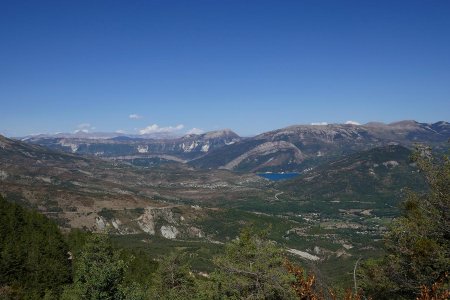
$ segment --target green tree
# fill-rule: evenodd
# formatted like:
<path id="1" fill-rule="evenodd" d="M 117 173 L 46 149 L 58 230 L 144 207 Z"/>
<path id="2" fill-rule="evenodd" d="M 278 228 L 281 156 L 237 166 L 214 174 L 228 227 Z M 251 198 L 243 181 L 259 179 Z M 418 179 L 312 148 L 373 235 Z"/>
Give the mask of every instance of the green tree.
<path id="1" fill-rule="evenodd" d="M 39 213 L 25 209 L 16 204 L 10 203 L 0 197 L 0 286 L 9 286 L 18 294 L 23 293 L 23 299 L 42 299 L 46 293 L 58 295 L 61 291 L 63 286 L 71 281 L 71 265 L 68 254 L 68 248 L 60 231 L 55 223 Z"/>
<path id="2" fill-rule="evenodd" d="M 191 270 L 182 253 L 173 253 L 164 259 L 161 263 L 154 277 L 153 295 L 152 299 L 172 299 L 176 300 L 191 299 L 198 299 L 198 288 L 196 280 Z"/>
<path id="3" fill-rule="evenodd" d="M 215 259 L 215 263 L 217 267 L 216 271 L 211 275 L 215 283 L 216 297 L 222 299 L 295 299 L 295 293 L 292 288 L 293 278 L 283 265 L 284 259 L 282 253 L 282 249 L 273 242 L 267 239 L 265 233 L 256 233 L 248 228 L 242 231 L 239 238 L 229 243 L 226 247 L 225 254 Z"/>
<path id="4" fill-rule="evenodd" d="M 126 262 L 127 262 L 127 268 L 124 274 L 124 278 L 123 285 L 130 286 L 138 284 L 143 290 L 148 290 L 151 286 L 152 281 L 154 281 L 155 274 L 158 268 L 159 263 L 155 261 L 150 253 L 141 249 L 122 249 L 120 252 L 120 258 Z"/>
<path id="5" fill-rule="evenodd" d="M 369 261 L 364 264 L 361 274 L 364 290 L 378 299 L 412 299 L 420 293 L 421 286 L 430 286 L 442 278 L 450 269 L 450 161 L 446 155 L 441 159 L 434 158 L 429 149 L 419 148 L 412 157 L 427 181 L 429 188 L 428 193 L 422 194 L 408 191 L 403 204 L 403 215 L 393 221 L 389 231 L 385 237 L 385 255 L 382 259 Z"/>
<path id="6" fill-rule="evenodd" d="M 66 288 L 63 294 L 63 299 L 115 300 L 130 299 L 142 299 L 144 296 L 135 291 L 140 289 L 138 286 L 126 287 L 122 284 L 127 266 L 126 262 L 119 257 L 120 254 L 114 250 L 107 236 L 105 235 L 94 234 L 89 236 L 78 257 L 74 256 L 74 283 Z"/>

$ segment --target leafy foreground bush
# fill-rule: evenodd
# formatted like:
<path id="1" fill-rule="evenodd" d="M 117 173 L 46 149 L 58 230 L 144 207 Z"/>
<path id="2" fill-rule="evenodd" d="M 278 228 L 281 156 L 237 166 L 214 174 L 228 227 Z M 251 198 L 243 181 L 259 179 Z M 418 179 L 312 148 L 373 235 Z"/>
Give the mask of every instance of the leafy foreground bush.
<path id="1" fill-rule="evenodd" d="M 370 260 L 365 263 L 360 274 L 361 286 L 366 293 L 377 299 L 413 299 L 417 297 L 421 299 L 449 299 L 449 286 L 448 273 L 450 269 L 450 161 L 447 156 L 439 160 L 433 158 L 429 149 L 422 148 L 416 151 L 413 158 L 424 175 L 430 189 L 425 195 L 412 192 L 407 192 L 403 207 L 404 214 L 393 222 L 389 231 L 385 237 L 385 248 L 386 254 L 381 260 Z"/>

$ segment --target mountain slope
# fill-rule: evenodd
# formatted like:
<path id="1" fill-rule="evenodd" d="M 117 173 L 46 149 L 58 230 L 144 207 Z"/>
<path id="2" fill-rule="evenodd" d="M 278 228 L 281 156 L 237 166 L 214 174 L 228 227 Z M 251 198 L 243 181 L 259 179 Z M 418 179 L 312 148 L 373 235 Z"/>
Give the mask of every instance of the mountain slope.
<path id="1" fill-rule="evenodd" d="M 391 124 L 371 123 L 365 125 L 335 124 L 317 126 L 309 125 L 292 126 L 285 128 L 264 133 L 244 141 L 220 148 L 190 162 L 193 166 L 203 168 L 225 168 L 240 171 L 274 171 L 303 170 L 312 166 L 316 166 L 323 162 L 332 160 L 344 155 L 385 145 L 394 144 L 400 144 L 409 148 L 415 143 L 425 143 L 440 149 L 448 147 L 447 142 L 450 137 L 450 124 L 446 122 L 439 122 L 432 124 L 420 123 L 413 121 L 403 121 Z M 269 143 L 273 146 L 265 152 L 257 150 L 260 145 Z M 286 142 L 292 150 L 283 160 L 278 158 L 286 153 Z M 237 157 L 246 157 L 243 159 L 236 161 Z M 297 154 L 301 153 L 301 157 Z"/>
<path id="2" fill-rule="evenodd" d="M 404 147 L 396 145 L 390 145 L 352 154 L 335 161 L 324 164 L 294 179 L 276 184 L 278 188 L 291 194 L 300 199 L 310 199 L 310 206 L 322 211 L 336 212 L 340 209 L 373 209 L 376 214 L 387 215 L 391 208 L 396 209 L 405 188 L 409 188 L 418 190 L 425 189 L 425 185 L 423 179 L 410 159 L 411 151 Z"/>
<path id="3" fill-rule="evenodd" d="M 219 200 L 224 201 L 241 197 L 246 194 L 255 196 L 266 193 L 260 189 L 266 184 L 255 175 L 237 175 L 227 171 L 216 170 L 210 171 L 194 170 L 185 164 L 177 163 L 166 164 L 149 168 L 140 168 L 121 162 L 110 161 L 95 157 L 84 157 L 10 139 L 0 136 L 0 193 L 10 201 L 20 203 L 37 209 L 43 213 L 58 220 L 60 225 L 66 227 L 84 227 L 94 230 L 104 229 L 108 224 L 121 233 L 130 233 L 149 232 L 153 234 L 163 234 L 167 231 L 160 231 L 161 226 L 177 226 L 180 235 L 199 235 L 199 229 L 190 228 L 190 219 L 207 213 L 207 210 L 199 210 L 191 207 L 192 202 L 210 205 Z M 180 218 L 184 215 L 184 221 L 180 223 Z"/>
<path id="4" fill-rule="evenodd" d="M 25 141 L 29 143 L 38 144 L 54 149 L 79 154 L 86 154 L 107 157 L 136 156 L 142 158 L 164 156 L 165 159 L 182 161 L 203 155 L 209 151 L 242 140 L 239 136 L 230 130 L 225 130 L 215 131 L 202 134 L 191 134 L 179 138 L 167 139 L 150 139 L 139 136 L 115 136 L 111 138 L 89 138 L 77 136 L 55 137 L 39 136 L 26 138 Z"/>
<path id="5" fill-rule="evenodd" d="M 111 138 L 101 138 L 87 137 L 82 135 L 49 137 L 39 136 L 27 138 L 26 142 L 43 145 L 50 148 L 78 154 L 92 155 L 128 161 L 136 164 L 149 166 L 166 161 L 184 162 L 196 168 L 203 169 L 217 169 L 221 168 L 240 172 L 289 171 L 301 171 L 338 158 L 344 155 L 381 146 L 392 144 L 399 144 L 410 148 L 415 143 L 423 143 L 428 144 L 439 150 L 448 148 L 447 142 L 450 138 L 450 124 L 443 121 L 431 124 L 407 120 L 388 124 L 374 122 L 363 125 L 341 124 L 319 125 L 297 125 L 271 131 L 249 138 L 242 138 L 230 130 L 221 130 L 198 135 L 193 134 L 178 138 L 150 139 L 139 136 L 115 136 Z"/>

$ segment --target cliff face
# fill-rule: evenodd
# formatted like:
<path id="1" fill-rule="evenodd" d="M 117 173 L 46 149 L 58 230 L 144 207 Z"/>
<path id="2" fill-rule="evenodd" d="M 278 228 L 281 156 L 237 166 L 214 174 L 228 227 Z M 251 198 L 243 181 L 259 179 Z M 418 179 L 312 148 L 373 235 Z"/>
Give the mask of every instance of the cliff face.
<path id="1" fill-rule="evenodd" d="M 221 130 L 198 135 L 194 134 L 183 136 L 185 137 L 170 139 L 149 139 L 130 137 L 118 137 L 107 139 L 101 139 L 70 137 L 36 137 L 25 140 L 30 143 L 39 144 L 51 148 L 73 153 L 110 157 L 121 156 L 139 155 L 143 156 L 148 155 L 171 155 L 183 160 L 203 155 L 211 150 L 235 143 L 241 140 L 239 136 L 230 130 Z"/>

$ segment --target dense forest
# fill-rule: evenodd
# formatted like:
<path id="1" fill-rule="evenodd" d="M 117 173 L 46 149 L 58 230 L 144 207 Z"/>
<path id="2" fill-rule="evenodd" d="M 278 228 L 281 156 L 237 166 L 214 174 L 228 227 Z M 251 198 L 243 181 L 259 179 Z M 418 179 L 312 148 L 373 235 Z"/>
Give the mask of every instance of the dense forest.
<path id="1" fill-rule="evenodd" d="M 209 274 L 198 274 L 191 270 L 188 256 L 181 251 L 175 251 L 159 260 L 152 259 L 147 253 L 136 250 L 122 249 L 113 243 L 107 234 L 97 234 L 76 230 L 63 233 L 54 222 L 42 215 L 0 198 L 0 299 L 7 299 L 236 299 L 448 299 L 450 294 L 448 274 L 450 267 L 450 162 L 448 158 L 435 159 L 425 148 L 413 157 L 426 178 L 429 188 L 426 194 L 407 192 L 402 206 L 403 215 L 394 221 L 385 237 L 385 254 L 380 258 L 364 261 L 355 267 L 353 290 L 325 289 L 317 284 L 315 275 L 308 272 L 285 256 L 283 246 L 268 239 L 267 232 L 256 231 L 249 227 L 243 229 L 240 235 L 225 246 L 224 251 L 213 259 L 214 271 Z"/>

